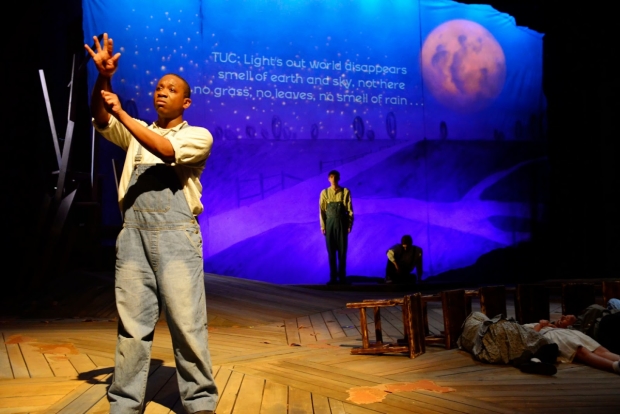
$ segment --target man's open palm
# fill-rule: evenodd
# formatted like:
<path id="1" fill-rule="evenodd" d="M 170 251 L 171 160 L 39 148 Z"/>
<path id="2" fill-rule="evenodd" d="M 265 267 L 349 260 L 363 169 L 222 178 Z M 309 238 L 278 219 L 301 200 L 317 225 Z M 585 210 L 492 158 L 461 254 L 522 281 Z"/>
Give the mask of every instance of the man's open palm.
<path id="1" fill-rule="evenodd" d="M 118 61 L 120 57 L 120 53 L 113 54 L 113 40 L 108 37 L 107 33 L 104 33 L 101 45 L 96 35 L 93 37 L 95 46 L 95 52 L 87 45 L 83 45 L 92 58 L 99 72 L 103 76 L 110 77 L 114 74 L 118 67 Z"/>

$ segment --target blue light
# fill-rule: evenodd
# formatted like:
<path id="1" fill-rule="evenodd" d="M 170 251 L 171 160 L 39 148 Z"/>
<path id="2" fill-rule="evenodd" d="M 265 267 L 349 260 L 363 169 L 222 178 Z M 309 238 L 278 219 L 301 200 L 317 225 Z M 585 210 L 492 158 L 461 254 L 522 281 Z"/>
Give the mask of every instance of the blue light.
<path id="1" fill-rule="evenodd" d="M 84 0 L 85 42 L 90 43 L 91 35 L 108 31 L 122 55 L 113 86 L 124 102 L 133 102 L 136 117 L 154 120 L 150 90 L 163 73 L 176 72 L 188 80 L 193 91 L 191 108 L 185 114 L 189 123 L 209 128 L 216 142 L 202 180 L 205 211 L 200 219 L 205 241 L 205 269 L 212 272 L 280 283 L 321 283 L 327 280 L 327 254 L 318 221 L 318 193 L 328 185 L 326 171 L 337 167 L 342 173 L 342 184 L 351 189 L 357 221 L 349 239 L 349 275 L 382 276 L 385 266 L 385 250 L 409 233 L 425 253 L 425 277 L 474 263 L 483 254 L 530 239 L 530 224 L 541 218 L 532 216 L 532 206 L 544 202 L 529 189 L 528 173 L 545 178 L 546 154 L 537 129 L 546 112 L 542 87 L 542 34 L 515 25 L 514 18 L 483 5 L 466 5 L 448 0 L 254 1 L 231 0 L 220 2 L 107 1 Z M 118 223 L 117 210 L 110 210 L 104 217 L 105 224 Z M 110 151 L 104 146 L 102 165 L 109 164 Z M 444 30 L 437 29 L 451 21 L 466 22 Z M 429 60 L 424 61 L 424 44 L 430 48 Z M 92 87 L 95 75 L 91 70 L 88 76 Z M 115 199 L 111 185 L 106 197 Z"/>

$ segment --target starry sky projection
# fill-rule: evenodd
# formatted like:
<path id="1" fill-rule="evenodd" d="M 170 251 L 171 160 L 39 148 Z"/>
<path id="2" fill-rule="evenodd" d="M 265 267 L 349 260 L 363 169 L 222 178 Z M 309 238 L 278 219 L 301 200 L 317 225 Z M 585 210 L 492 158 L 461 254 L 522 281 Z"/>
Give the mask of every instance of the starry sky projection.
<path id="1" fill-rule="evenodd" d="M 175 72 L 185 77 L 193 88 L 193 110 L 186 113 L 189 121 L 209 128 L 217 138 L 230 139 L 264 138 L 271 139 L 391 139 L 438 138 L 441 119 L 450 126 L 450 137 L 458 139 L 489 138 L 496 129 L 511 137 L 516 121 L 527 122 L 533 106 L 541 107 L 541 74 L 531 68 L 541 68 L 541 34 L 516 26 L 510 16 L 498 13 L 488 6 L 474 7 L 443 0 L 382 2 L 377 0 L 338 1 L 252 1 L 231 0 L 215 3 L 181 1 L 89 2 L 84 3 L 86 35 L 109 32 L 122 56 L 115 89 L 126 100 L 135 102 L 135 115 L 147 119 L 154 118 L 150 95 L 157 79 L 167 72 Z M 452 79 L 469 86 L 469 98 L 464 101 L 450 92 L 442 82 L 423 53 L 437 55 L 438 49 L 448 56 L 443 73 L 462 73 Z M 471 47 L 466 55 L 453 48 L 469 34 L 471 42 L 485 38 L 482 48 Z M 493 89 L 490 93 L 481 83 L 472 86 L 471 78 L 492 78 Z M 519 83 L 517 88 L 504 88 L 504 78 Z M 501 68 L 489 64 L 501 59 Z"/>
<path id="2" fill-rule="evenodd" d="M 209 128 L 216 142 L 203 177 L 205 211 L 200 220 L 205 240 L 205 270 L 279 283 L 319 283 L 324 281 L 327 263 L 323 238 L 318 232 L 318 194 L 327 184 L 324 169 L 339 168 L 343 174 L 343 184 L 351 188 L 360 215 L 350 243 L 349 266 L 351 274 L 378 276 L 384 271 L 384 251 L 408 231 L 427 253 L 425 277 L 472 263 L 488 251 L 528 240 L 532 221 L 540 220 L 539 198 L 531 201 L 530 183 L 514 177 L 546 177 L 546 156 L 536 142 L 544 125 L 545 98 L 542 91 L 542 34 L 517 26 L 513 18 L 486 5 L 466 5 L 447 0 L 302 0 L 152 1 L 86 0 L 83 6 L 86 43 L 95 35 L 108 32 L 122 56 L 112 84 L 132 116 L 153 122 L 152 94 L 156 81 L 169 71 L 185 77 L 192 87 L 192 106 L 184 115 L 190 124 Z M 113 182 L 107 184 L 104 223 L 118 223 Z M 100 155 L 103 171 L 119 153 L 103 145 Z M 89 69 L 91 87 L 97 75 Z M 455 241 L 467 247 L 454 250 Z"/>

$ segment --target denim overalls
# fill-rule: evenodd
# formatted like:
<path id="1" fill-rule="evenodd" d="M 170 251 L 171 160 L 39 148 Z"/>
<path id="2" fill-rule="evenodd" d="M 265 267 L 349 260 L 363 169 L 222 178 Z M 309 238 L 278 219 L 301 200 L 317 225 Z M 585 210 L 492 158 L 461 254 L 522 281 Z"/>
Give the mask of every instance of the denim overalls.
<path id="1" fill-rule="evenodd" d="M 346 261 L 348 242 L 349 217 L 347 209 L 341 200 L 340 202 L 331 202 L 327 203 L 326 208 L 325 234 L 330 270 L 330 282 L 340 282 L 344 283 L 346 279 Z"/>
<path id="2" fill-rule="evenodd" d="M 164 164 L 136 164 L 123 202 L 124 222 L 123 228 L 117 239 L 116 254 L 115 294 L 119 320 L 114 378 L 108 394 L 112 413 L 140 413 L 143 409 L 155 325 L 164 304 L 174 350 L 179 388 L 184 408 L 190 413 L 202 410 L 216 410 L 217 390 L 213 378 L 207 336 L 207 322 L 202 251 L 202 239 L 199 226 L 188 205 L 178 178 L 173 168 Z M 136 156 L 137 163 L 141 158 L 141 147 Z"/>

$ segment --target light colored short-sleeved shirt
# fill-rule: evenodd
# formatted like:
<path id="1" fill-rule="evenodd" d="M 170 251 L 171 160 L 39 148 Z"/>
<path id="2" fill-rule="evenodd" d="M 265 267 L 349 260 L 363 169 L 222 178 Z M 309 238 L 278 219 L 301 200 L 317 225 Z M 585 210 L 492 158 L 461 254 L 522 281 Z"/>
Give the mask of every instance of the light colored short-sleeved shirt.
<path id="1" fill-rule="evenodd" d="M 320 221 L 321 229 L 325 230 L 325 225 L 327 204 L 331 202 L 341 202 L 347 210 L 349 217 L 349 228 L 352 228 L 353 222 L 353 210 L 350 191 L 346 188 L 342 187 L 337 191 L 330 187 L 323 190 L 320 194 L 319 206 L 320 212 Z"/>
<path id="2" fill-rule="evenodd" d="M 171 129 L 160 128 L 154 123 L 148 126 L 144 121 L 136 120 L 153 131 L 169 140 L 174 148 L 175 156 L 175 161 L 170 164 L 177 174 L 183 187 L 183 191 L 191 212 L 197 217 L 203 210 L 203 206 L 200 200 L 202 192 L 202 185 L 200 181 L 200 177 L 208 159 L 214 139 L 206 128 L 189 126 L 185 121 Z M 110 117 L 108 125 L 104 127 L 99 127 L 94 123 L 95 129 L 105 138 L 125 150 L 127 154 L 119 184 L 118 199 L 122 209 L 123 200 L 128 188 L 132 172 L 136 163 L 135 157 L 140 147 L 142 156 L 139 163 L 144 164 L 165 163 L 161 159 L 151 153 L 136 140 L 121 122 L 114 117 Z"/>

